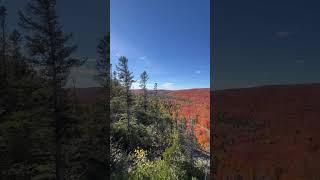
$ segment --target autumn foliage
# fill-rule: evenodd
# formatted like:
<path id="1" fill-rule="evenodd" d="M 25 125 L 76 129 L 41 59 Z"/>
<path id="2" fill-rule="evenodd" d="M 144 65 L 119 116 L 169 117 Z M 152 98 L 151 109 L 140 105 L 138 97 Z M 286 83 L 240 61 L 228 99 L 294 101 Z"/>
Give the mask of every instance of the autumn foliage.
<path id="1" fill-rule="evenodd" d="M 196 137 L 199 143 L 204 149 L 208 149 L 210 144 L 210 89 L 190 89 L 186 90 L 179 90 L 170 92 L 166 95 L 175 98 L 175 103 L 179 105 L 179 109 L 178 113 L 179 119 L 186 120 L 186 126 L 188 127 L 190 126 L 188 121 L 191 117 L 197 119 L 195 129 Z"/>

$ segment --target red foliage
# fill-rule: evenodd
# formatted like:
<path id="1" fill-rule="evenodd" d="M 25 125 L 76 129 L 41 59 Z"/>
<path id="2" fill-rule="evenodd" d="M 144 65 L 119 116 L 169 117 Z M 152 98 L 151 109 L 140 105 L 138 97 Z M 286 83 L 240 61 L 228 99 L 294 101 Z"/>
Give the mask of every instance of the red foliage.
<path id="1" fill-rule="evenodd" d="M 210 90 L 208 89 L 192 89 L 188 90 L 181 90 L 175 91 L 168 93 L 168 95 L 174 97 L 178 98 L 180 99 L 175 101 L 181 105 L 179 112 L 180 119 L 181 118 L 185 118 L 187 119 L 191 117 L 194 118 L 198 117 L 198 122 L 196 122 L 195 133 L 196 133 L 196 137 L 199 143 L 202 147 L 206 149 L 209 148 L 210 142 Z"/>
<path id="2" fill-rule="evenodd" d="M 234 117 L 245 117 L 252 114 L 257 122 L 265 122 L 265 127 L 254 133 L 249 134 L 243 131 L 233 131 L 232 127 L 221 126 L 219 127 L 215 126 L 214 129 L 218 135 L 221 132 L 229 133 L 234 132 L 234 143 L 225 147 L 225 154 L 220 162 L 221 166 L 218 172 L 218 179 L 233 170 L 238 170 L 244 179 L 253 179 L 253 174 L 261 172 L 268 176 L 273 176 L 276 168 L 283 168 L 285 172 L 280 179 L 287 180 L 312 179 L 319 176 L 320 163 L 320 135 L 319 131 L 320 123 L 319 119 L 320 115 L 320 84 L 306 85 L 270 86 L 251 88 L 223 90 L 214 93 L 214 99 L 213 108 L 216 114 L 225 112 Z"/>

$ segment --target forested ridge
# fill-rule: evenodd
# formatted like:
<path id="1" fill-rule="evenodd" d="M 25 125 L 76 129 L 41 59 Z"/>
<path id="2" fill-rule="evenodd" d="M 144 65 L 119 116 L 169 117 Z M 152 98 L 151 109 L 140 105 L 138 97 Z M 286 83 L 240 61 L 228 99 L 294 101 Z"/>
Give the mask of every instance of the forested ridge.
<path id="1" fill-rule="evenodd" d="M 202 152 L 195 135 L 196 118 L 186 119 L 181 119 L 179 115 L 179 110 L 175 100 L 158 95 L 156 83 L 151 94 L 147 92 L 146 85 L 149 78 L 146 72 L 142 73 L 140 79 L 140 86 L 144 92 L 137 95 L 126 89 L 126 85 L 130 86 L 133 81 L 132 73 L 128 69 L 128 60 L 124 57 L 119 57 L 119 63 L 116 67 L 117 71 L 113 72 L 111 84 L 111 153 L 113 162 L 111 163 L 112 171 L 112 178 L 119 179 L 123 178 L 136 179 L 192 179 L 190 178 L 205 179 L 205 170 L 209 171 L 209 157 Z"/>

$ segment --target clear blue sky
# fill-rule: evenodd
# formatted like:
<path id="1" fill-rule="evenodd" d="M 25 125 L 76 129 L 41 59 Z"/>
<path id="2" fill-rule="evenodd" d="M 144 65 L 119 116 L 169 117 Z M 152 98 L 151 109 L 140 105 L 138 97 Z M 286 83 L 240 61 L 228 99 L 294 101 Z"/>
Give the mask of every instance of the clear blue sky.
<path id="1" fill-rule="evenodd" d="M 137 81 L 141 73 L 146 70 L 150 76 L 149 85 L 150 89 L 156 81 L 161 89 L 209 88 L 210 82 L 210 0 L 126 0 L 111 0 L 110 28 L 111 32 L 111 62 L 113 66 L 117 64 L 119 56 L 126 56 L 129 61 L 129 68 L 133 73 Z M 133 88 L 138 88 L 137 82 Z"/>
<path id="2" fill-rule="evenodd" d="M 130 69 L 134 72 L 135 79 L 138 80 L 141 72 L 145 70 L 150 74 L 149 88 L 156 82 L 159 84 L 159 88 L 166 89 L 177 89 L 209 87 L 210 81 L 210 4 L 210 0 L 126 0 L 111 0 L 110 14 L 111 16 L 110 28 L 111 32 L 111 60 L 113 65 L 117 64 L 117 58 L 121 55 L 126 56 L 129 60 Z M 82 67 L 73 70 L 72 77 L 76 77 L 77 87 L 90 87 L 99 85 L 92 79 L 95 74 L 95 59 L 97 58 L 96 47 L 100 38 L 109 30 L 109 22 L 107 21 L 108 11 L 105 1 L 69 0 L 68 1 L 58 0 L 57 8 L 60 21 L 63 27 L 66 32 L 73 32 L 74 36 L 74 41 L 78 46 L 78 50 L 73 56 L 89 57 L 88 62 Z M 17 26 L 18 20 L 17 14 L 18 9 L 23 9 L 27 1 L 15 0 L 4 0 L 4 4 L 8 9 L 8 30 L 15 28 L 20 28 Z M 135 83 L 134 88 L 139 87 Z"/>
<path id="3" fill-rule="evenodd" d="M 227 88 L 256 86 L 272 84 L 320 83 L 320 13 L 319 9 L 320 5 L 320 1 L 264 0 L 232 0 L 234 1 L 214 0 L 212 9 L 214 25 L 213 26 L 213 68 L 213 85 L 214 89 L 223 89 Z"/>
<path id="4" fill-rule="evenodd" d="M 86 0 L 57 0 L 57 11 L 61 25 L 63 26 L 63 30 L 68 33 L 72 32 L 74 36 L 73 41 L 78 47 L 77 51 L 75 52 L 74 56 L 85 57 L 89 58 L 88 62 L 83 66 L 73 70 L 72 77 L 76 78 L 77 87 L 90 87 L 98 85 L 93 76 L 95 75 L 95 60 L 98 56 L 96 49 L 99 39 L 109 32 L 109 24 L 108 19 L 109 16 L 107 4 L 105 0 L 92 1 Z M 9 32 L 14 29 L 18 29 L 25 36 L 25 32 L 21 30 L 18 24 L 18 20 L 17 11 L 20 9 L 24 10 L 26 3 L 30 0 L 2 0 L 1 3 L 6 6 L 8 10 L 7 25 L 7 31 Z"/>

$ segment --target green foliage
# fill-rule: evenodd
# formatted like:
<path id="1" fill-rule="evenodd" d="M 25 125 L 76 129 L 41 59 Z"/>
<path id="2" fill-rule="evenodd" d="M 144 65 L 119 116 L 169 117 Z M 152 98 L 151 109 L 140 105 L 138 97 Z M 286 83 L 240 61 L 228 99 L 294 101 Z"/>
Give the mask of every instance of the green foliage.
<path id="1" fill-rule="evenodd" d="M 111 99 L 111 113 L 112 121 L 111 126 L 112 168 L 112 179 L 131 179 L 133 180 L 148 179 L 152 180 L 165 179 L 173 180 L 178 179 L 203 179 L 204 175 L 205 163 L 201 161 L 191 161 L 185 147 L 186 144 L 191 148 L 198 148 L 195 146 L 189 146 L 187 143 L 190 139 L 194 140 L 194 135 L 185 129 L 185 126 L 177 127 L 173 114 L 177 109 L 172 101 L 167 98 L 163 98 L 158 93 L 156 83 L 152 96 L 147 96 L 146 83 L 149 78 L 146 72 L 141 73 L 140 87 L 143 89 L 142 94 L 129 94 L 133 101 L 128 108 L 128 103 L 124 104 L 128 100 L 125 92 L 130 84 L 130 81 L 126 83 L 126 78 L 130 77 L 130 73 L 127 66 L 127 60 L 123 57 L 118 60 L 122 68 L 118 68 L 119 82 L 115 72 L 112 81 L 114 89 L 111 89 L 112 94 Z M 131 115 L 130 128 L 127 127 L 128 115 Z M 116 89 L 122 89 L 124 93 L 119 93 Z M 127 112 L 130 108 L 130 114 Z"/>
<path id="2" fill-rule="evenodd" d="M 147 82 L 149 79 L 148 75 L 146 71 L 144 71 L 140 76 L 140 87 L 141 87 L 143 91 L 142 98 L 143 99 L 142 102 L 142 107 L 145 113 L 147 111 L 148 105 L 148 99 L 147 86 Z"/>
<path id="3" fill-rule="evenodd" d="M 110 156 L 112 161 L 111 162 L 111 176 L 110 174 L 111 179 L 116 179 L 114 180 L 123 179 L 128 179 L 128 175 L 127 171 L 130 166 L 130 164 L 133 160 L 133 156 L 130 154 L 129 154 L 120 148 L 117 144 L 118 143 L 111 142 L 110 147 L 111 145 L 111 154 Z"/>
<path id="4" fill-rule="evenodd" d="M 129 131 L 127 130 L 126 121 L 126 117 L 125 117 L 120 120 L 112 124 L 111 129 L 111 134 L 114 141 L 117 142 L 122 145 L 122 148 L 127 150 L 129 151 L 133 150 L 133 146 L 136 147 L 140 147 L 146 149 L 151 149 L 154 139 L 151 128 L 143 125 L 144 124 L 138 124 L 135 119 L 132 121 L 130 130 Z"/>
<path id="5" fill-rule="evenodd" d="M 119 119 L 120 119 L 122 114 L 125 113 L 125 105 L 126 107 L 125 101 L 123 101 L 122 97 L 113 97 L 110 101 L 110 108 L 111 114 L 110 113 L 111 121 L 112 122 L 113 122 Z"/>
<path id="6" fill-rule="evenodd" d="M 110 49 L 110 36 L 104 36 L 100 41 L 97 47 L 97 51 L 99 55 L 99 58 L 96 63 L 96 68 L 98 71 L 97 79 L 102 86 L 108 88 L 110 87 Z"/>
<path id="7" fill-rule="evenodd" d="M 133 82 L 134 82 L 132 72 L 129 71 L 128 64 L 128 59 L 125 57 L 123 56 L 119 58 L 119 63 L 116 67 L 118 71 L 118 76 L 120 81 L 124 87 L 128 90 L 130 89 Z"/>
<path id="8" fill-rule="evenodd" d="M 135 165 L 132 171 L 129 172 L 129 179 L 137 180 L 148 179 L 152 180 L 161 179 L 168 179 L 172 180 L 181 179 L 204 179 L 204 165 L 197 161 L 196 165 L 190 163 L 187 159 L 180 145 L 179 140 L 179 131 L 174 131 L 171 135 L 172 145 L 165 149 L 162 155 L 158 157 L 153 160 L 149 160 L 147 157 L 147 151 L 140 149 L 135 149 Z"/>
<path id="9" fill-rule="evenodd" d="M 176 180 L 181 179 L 182 175 L 182 172 L 177 169 L 172 168 L 169 163 L 165 161 L 160 159 L 156 159 L 158 160 L 148 162 L 143 164 L 139 165 L 137 169 L 130 173 L 129 178 L 129 179 L 136 180 L 149 180 Z"/>
<path id="10" fill-rule="evenodd" d="M 153 120 L 155 120 L 151 118 L 148 113 L 143 110 L 139 109 L 135 112 L 135 118 L 139 121 L 137 122 L 147 126 L 150 125 L 154 124 L 153 123 Z"/>
<path id="11" fill-rule="evenodd" d="M 145 151 L 141 150 L 137 150 L 136 153 L 136 164 L 137 164 L 135 169 L 129 173 L 129 179 L 132 180 L 142 180 L 146 179 L 153 180 L 175 180 L 183 178 L 184 174 L 184 171 L 183 171 L 177 167 L 172 165 L 169 161 L 165 160 L 159 158 L 153 161 L 150 161 L 146 159 Z"/>
<path id="12" fill-rule="evenodd" d="M 192 177 L 195 178 L 200 179 L 204 179 L 205 176 L 203 167 L 198 167 L 191 163 L 187 161 L 184 161 L 181 166 L 183 170 L 184 169 L 187 172 L 186 175 L 187 178 L 185 179 L 191 179 Z"/>

